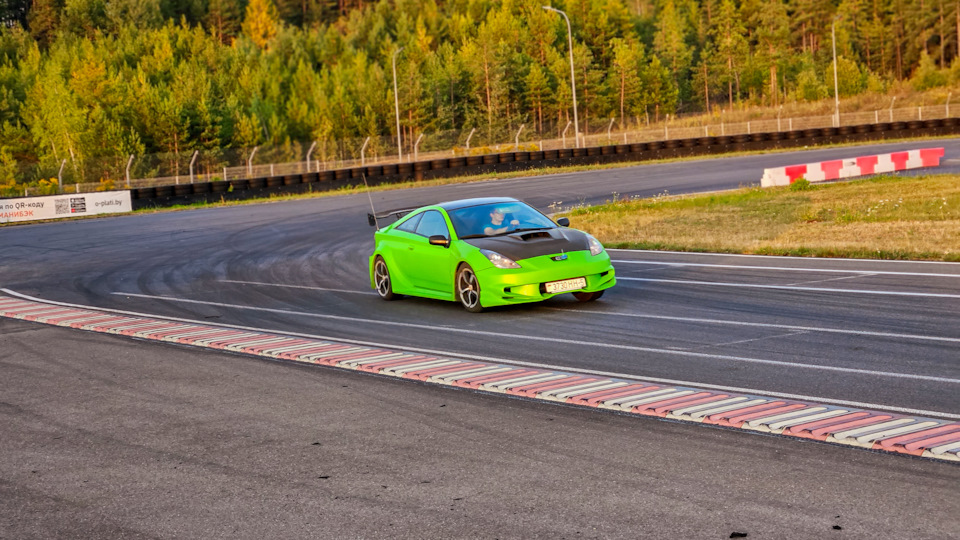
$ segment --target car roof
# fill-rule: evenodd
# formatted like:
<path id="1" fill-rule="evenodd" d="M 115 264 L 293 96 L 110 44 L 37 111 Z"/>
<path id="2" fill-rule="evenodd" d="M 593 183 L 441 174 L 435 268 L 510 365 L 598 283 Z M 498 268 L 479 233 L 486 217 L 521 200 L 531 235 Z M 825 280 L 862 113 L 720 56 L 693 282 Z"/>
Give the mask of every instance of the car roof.
<path id="1" fill-rule="evenodd" d="M 436 205 L 448 211 L 469 207 L 487 204 L 520 202 L 517 199 L 508 197 L 486 197 L 480 198 L 464 199 L 440 203 Z"/>

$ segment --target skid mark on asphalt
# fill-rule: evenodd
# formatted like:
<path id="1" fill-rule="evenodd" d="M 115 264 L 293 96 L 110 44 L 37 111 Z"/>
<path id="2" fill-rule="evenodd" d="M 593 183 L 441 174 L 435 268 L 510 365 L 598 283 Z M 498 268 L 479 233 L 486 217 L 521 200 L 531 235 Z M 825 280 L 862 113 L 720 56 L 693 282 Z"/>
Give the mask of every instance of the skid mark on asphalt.
<path id="1" fill-rule="evenodd" d="M 723 287 L 746 288 L 793 291 L 810 292 L 821 292 L 849 294 L 896 296 L 935 298 L 946 298 L 955 299 L 960 298 L 960 294 L 922 293 L 918 292 L 890 291 L 885 291 L 854 289 L 823 288 L 780 285 L 770 285 L 705 281 L 640 278 L 625 277 L 617 276 L 617 281 L 628 281 L 662 283 Z"/>
<path id="2" fill-rule="evenodd" d="M 334 292 L 367 295 L 376 295 L 376 293 L 369 291 L 362 291 L 347 289 L 329 288 L 310 286 L 283 284 L 260 282 L 253 281 L 231 280 L 223 279 L 219 282 L 224 283 L 250 285 L 297 289 L 312 290 L 328 292 Z"/>
<path id="3" fill-rule="evenodd" d="M 84 330 L 194 346 L 309 364 L 317 364 L 436 384 L 634 414 L 769 433 L 949 461 L 960 461 L 960 422 L 769 397 L 598 376 L 425 354 L 397 349 L 366 346 L 270 332 L 112 312 L 0 296 L 0 316 Z"/>
<path id="4" fill-rule="evenodd" d="M 191 304 L 215 306 L 225 308 L 334 320 L 420 329 L 491 337 L 497 339 L 512 339 L 552 343 L 560 343 L 597 348 L 605 348 L 691 357 L 712 360 L 719 360 L 816 370 L 850 373 L 873 376 L 917 380 L 954 384 L 960 384 L 960 380 L 941 377 L 821 365 L 806 364 L 727 355 L 700 353 L 659 348 L 645 347 L 540 336 L 476 330 L 447 326 L 427 325 L 369 319 L 287 310 L 202 301 L 182 298 L 117 292 L 113 295 Z"/>
<path id="5" fill-rule="evenodd" d="M 836 281 L 844 280 L 855 279 L 863 277 L 867 277 L 877 275 L 875 274 L 859 274 L 861 275 L 848 276 L 825 279 L 819 280 L 805 281 L 787 284 L 787 286 L 791 286 L 806 285 L 814 283 L 820 283 Z"/>
<path id="6" fill-rule="evenodd" d="M 785 338 L 810 333 L 805 331 L 800 331 L 798 332 L 794 332 L 769 336 L 755 338 L 707 345 L 689 348 L 685 350 L 699 350 L 736 345 L 774 339 Z"/>
<path id="7" fill-rule="evenodd" d="M 816 332 L 862 336 L 929 341 L 960 343 L 960 338 L 871 331 L 816 327 L 808 327 L 795 325 L 734 321 L 726 319 L 717 319 L 695 318 L 625 312 L 604 311 L 573 308 L 561 308 L 547 307 L 546 309 L 557 311 L 616 317 L 638 318 L 645 319 L 704 324 L 779 329 L 806 332 Z"/>

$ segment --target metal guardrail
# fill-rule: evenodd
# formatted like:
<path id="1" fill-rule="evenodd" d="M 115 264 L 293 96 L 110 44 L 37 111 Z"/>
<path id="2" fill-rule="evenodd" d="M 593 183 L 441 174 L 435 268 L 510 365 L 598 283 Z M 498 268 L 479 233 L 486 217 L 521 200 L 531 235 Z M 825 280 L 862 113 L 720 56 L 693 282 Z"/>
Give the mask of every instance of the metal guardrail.
<path id="1" fill-rule="evenodd" d="M 340 148 L 335 152 L 324 145 L 297 144 L 293 150 L 264 149 L 258 153 L 253 149 L 219 150 L 208 156 L 201 152 L 199 162 L 223 160 L 243 163 L 213 168 L 207 164 L 191 177 L 188 164 L 183 163 L 180 174 L 131 179 L 129 185 L 123 179 L 112 182 L 113 189 L 149 187 L 313 173 L 372 165 L 385 165 L 523 151 L 549 151 L 575 148 L 576 142 L 572 133 L 565 137 L 538 139 L 536 133 L 521 128 L 512 141 L 478 146 L 469 147 L 470 135 L 459 132 L 447 132 L 423 135 L 419 148 L 405 152 L 402 160 L 397 157 L 395 139 L 379 138 L 366 146 L 366 155 L 362 155 L 365 139 L 342 141 L 328 144 Z M 761 119 L 730 123 L 706 116 L 659 122 L 641 129 L 640 118 L 634 127 L 625 129 L 614 120 L 591 122 L 592 133 L 581 136 L 581 147 L 590 147 L 641 143 L 705 137 L 719 137 L 830 128 L 837 128 L 897 122 L 920 122 L 951 118 L 951 106 L 947 104 L 840 114 L 839 123 L 833 115 Z M 298 149 L 303 159 L 259 164 L 247 161 L 258 156 L 269 160 L 271 155 L 287 154 Z M 106 189 L 103 183 L 66 183 L 64 192 L 90 192 Z M 140 156 L 140 160 L 150 159 L 157 162 L 145 167 L 159 171 L 162 159 L 155 156 Z M 313 159 L 333 153 L 341 155 L 338 159 Z M 960 106 L 953 106 L 953 113 L 960 113 Z"/>
<path id="2" fill-rule="evenodd" d="M 807 128 L 784 131 L 758 131 L 728 135 L 703 135 L 692 137 L 576 148 L 566 148 L 438 158 L 413 162 L 382 163 L 314 172 L 295 172 L 248 178 L 236 178 L 226 181 L 201 182 L 135 188 L 131 191 L 134 208 L 183 204 L 199 200 L 234 200 L 278 194 L 330 190 L 368 182 L 372 185 L 395 182 L 518 170 L 541 167 L 606 163 L 621 161 L 640 161 L 698 155 L 721 154 L 729 152 L 786 148 L 833 143 L 960 134 L 960 118 L 901 121 L 819 128 Z"/>

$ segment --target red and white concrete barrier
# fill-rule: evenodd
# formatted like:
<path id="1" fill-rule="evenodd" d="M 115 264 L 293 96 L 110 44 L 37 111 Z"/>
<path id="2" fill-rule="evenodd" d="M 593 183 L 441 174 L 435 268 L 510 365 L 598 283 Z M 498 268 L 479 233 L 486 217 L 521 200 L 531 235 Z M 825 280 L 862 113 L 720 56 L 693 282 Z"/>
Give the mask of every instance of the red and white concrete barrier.
<path id="1" fill-rule="evenodd" d="M 765 169 L 761 182 L 762 187 L 780 186 L 789 185 L 801 178 L 811 182 L 819 182 L 926 167 L 937 167 L 944 154 L 944 148 L 929 148 L 875 155 Z"/>

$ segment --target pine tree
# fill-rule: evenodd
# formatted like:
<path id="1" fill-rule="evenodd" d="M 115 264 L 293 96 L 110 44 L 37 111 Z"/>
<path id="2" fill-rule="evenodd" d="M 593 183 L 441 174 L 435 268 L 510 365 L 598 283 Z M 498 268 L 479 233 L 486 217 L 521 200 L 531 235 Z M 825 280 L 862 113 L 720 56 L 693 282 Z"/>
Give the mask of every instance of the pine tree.
<path id="1" fill-rule="evenodd" d="M 782 58 L 788 50 L 789 42 L 789 20 L 786 7 L 780 0 L 774 0 L 764 4 L 754 22 L 757 29 L 757 47 L 755 52 L 761 61 L 767 64 L 769 71 L 768 85 L 770 104 L 775 106 L 779 101 L 779 90 L 778 65 Z"/>
<path id="2" fill-rule="evenodd" d="M 733 0 L 722 0 L 719 5 L 711 32 L 716 52 L 716 71 L 721 73 L 720 82 L 726 84 L 729 106 L 732 108 L 735 95 L 739 100 L 739 74 L 749 49 L 743 20 Z"/>
<path id="3" fill-rule="evenodd" d="M 270 41 L 277 35 L 279 24 L 279 15 L 276 7 L 272 0 L 251 0 L 246 9 L 244 21 L 242 25 L 243 32 L 260 48 L 265 48 Z"/>
<path id="4" fill-rule="evenodd" d="M 653 109 L 655 120 L 659 121 L 661 115 L 675 112 L 679 93 L 677 88 L 673 81 L 670 69 L 661 62 L 658 56 L 653 55 L 649 63 L 642 73 L 642 83 L 644 91 L 643 111 L 649 113 L 651 107 Z"/>
<path id="5" fill-rule="evenodd" d="M 46 49 L 54 40 L 59 29 L 60 23 L 60 13 L 63 8 L 63 4 L 61 0 L 34 0 L 28 14 L 28 27 L 32 36 L 38 43 L 42 49 Z"/>
<path id="6" fill-rule="evenodd" d="M 544 69 L 537 63 L 532 63 L 529 68 L 529 72 L 524 79 L 525 97 L 532 116 L 535 120 L 536 124 L 536 132 L 543 134 L 544 108 L 548 106 L 552 95 L 549 78 Z"/>
<path id="7" fill-rule="evenodd" d="M 239 34 L 241 29 L 243 9 L 239 3 L 233 0 L 210 0 L 207 12 L 203 20 L 205 28 L 212 34 L 217 37 L 220 42 L 225 43 L 231 43 L 233 39 Z"/>
<path id="8" fill-rule="evenodd" d="M 688 30 L 684 16 L 677 9 L 674 0 L 664 0 L 657 16 L 657 30 L 654 40 L 654 50 L 669 69 L 675 86 L 680 87 L 681 83 L 685 83 L 687 79 L 687 74 L 693 58 L 693 52 L 686 42 Z"/>
<path id="9" fill-rule="evenodd" d="M 624 125 L 628 113 L 634 110 L 640 100 L 641 83 L 640 76 L 641 67 L 644 57 L 643 44 L 618 38 L 612 40 L 613 62 L 610 76 L 612 80 L 608 83 L 608 87 L 615 91 L 618 106 L 617 110 L 619 114 L 620 124 Z"/>

